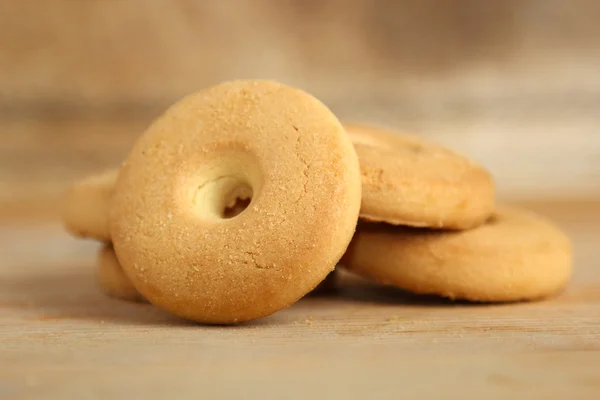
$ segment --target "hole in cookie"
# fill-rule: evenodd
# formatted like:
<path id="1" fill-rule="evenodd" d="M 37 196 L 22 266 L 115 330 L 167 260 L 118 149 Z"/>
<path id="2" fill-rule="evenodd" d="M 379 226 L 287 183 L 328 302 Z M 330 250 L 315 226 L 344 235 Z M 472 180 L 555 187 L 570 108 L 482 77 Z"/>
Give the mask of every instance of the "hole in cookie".
<path id="1" fill-rule="evenodd" d="M 228 196 L 228 200 L 224 202 L 225 206 L 222 212 L 222 218 L 227 219 L 235 217 L 242 213 L 249 205 L 252 199 L 252 190 L 250 187 L 243 186 L 239 187 Z"/>
<path id="2" fill-rule="evenodd" d="M 181 181 L 191 200 L 191 211 L 199 218 L 209 221 L 230 221 L 245 212 L 253 201 L 258 199 L 263 183 L 263 174 L 258 161 L 254 155 L 244 147 L 237 149 L 233 143 L 218 143 L 214 147 L 204 151 L 204 155 L 200 162 L 199 168 L 193 171 Z"/>
<path id="3" fill-rule="evenodd" d="M 197 188 L 194 198 L 194 204 L 198 212 L 206 217 L 222 219 L 229 219 L 237 216 L 243 212 L 251 202 L 253 193 L 252 189 L 248 183 L 240 176 L 221 176 L 206 182 Z"/>

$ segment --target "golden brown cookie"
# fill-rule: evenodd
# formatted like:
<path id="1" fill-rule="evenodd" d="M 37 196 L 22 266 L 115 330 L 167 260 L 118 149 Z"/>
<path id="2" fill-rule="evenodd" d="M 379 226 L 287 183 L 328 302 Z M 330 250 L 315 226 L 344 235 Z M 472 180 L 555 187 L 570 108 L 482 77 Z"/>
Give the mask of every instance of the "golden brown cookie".
<path id="1" fill-rule="evenodd" d="M 111 244 L 106 244 L 98 251 L 98 281 L 101 288 L 108 296 L 118 299 L 141 302 L 146 301 L 135 288 L 128 277 L 124 273 Z M 327 294 L 331 292 L 335 289 L 336 275 L 335 269 L 321 282 L 315 288 L 310 294 L 319 295 Z"/>
<path id="2" fill-rule="evenodd" d="M 494 185 L 492 177 L 485 169 L 466 158 L 442 147 L 411 136 L 364 125 L 344 124 L 354 144 L 360 162 L 363 188 L 360 217 L 364 220 L 419 227 L 430 227 L 452 229 L 465 229 L 480 225 L 491 215 L 494 209 Z"/>
<path id="3" fill-rule="evenodd" d="M 110 236 L 108 226 L 108 213 L 110 200 L 118 172 L 118 169 L 106 171 L 100 174 L 91 176 L 74 183 L 67 191 L 63 201 L 62 210 L 62 220 L 67 230 L 74 235 L 82 237 L 87 237 L 97 239 L 103 241 L 110 241 Z"/>
<path id="4" fill-rule="evenodd" d="M 100 249 L 98 255 L 98 281 L 101 288 L 109 297 L 125 300 L 142 302 L 145 301 L 132 284 L 128 277 L 124 273 L 117 259 L 114 251 L 111 245 L 107 244 Z"/>
<path id="5" fill-rule="evenodd" d="M 350 140 L 336 117 L 319 101 L 303 91 L 268 81 L 235 81 L 218 85 L 191 95 L 178 102 L 157 119 L 139 139 L 125 161 L 119 175 L 110 212 L 110 229 L 118 259 L 139 292 L 152 303 L 176 315 L 206 323 L 236 323 L 265 316 L 290 305 L 317 286 L 334 267 L 347 247 L 356 226 L 360 204 L 360 174 L 357 157 Z M 251 197 L 249 206 L 236 217 L 227 218 L 226 209 L 242 197 Z"/>
<path id="6" fill-rule="evenodd" d="M 349 270 L 380 283 L 391 285 L 419 294 L 433 294 L 455 299 L 485 302 L 506 302 L 542 298 L 560 291 L 569 280 L 572 270 L 572 253 L 570 240 L 549 220 L 518 208 L 502 207 L 485 225 L 466 231 L 439 231 L 388 226 L 383 224 L 361 224 L 342 262 Z"/>

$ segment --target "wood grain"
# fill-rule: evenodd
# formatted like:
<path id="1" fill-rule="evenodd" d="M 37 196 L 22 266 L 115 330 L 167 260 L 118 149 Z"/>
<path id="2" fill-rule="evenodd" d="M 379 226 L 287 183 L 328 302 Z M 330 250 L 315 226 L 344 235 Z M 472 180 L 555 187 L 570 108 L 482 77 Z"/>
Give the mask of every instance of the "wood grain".
<path id="1" fill-rule="evenodd" d="M 336 292 L 328 296 L 305 298 L 293 306 L 261 321 L 232 327 L 206 327 L 182 321 L 148 305 L 121 302 L 104 297 L 95 283 L 95 259 L 96 243 L 69 238 L 56 223 L 23 224 L 3 222 L 0 237 L 0 398 L 33 398 L 62 399 L 139 397 L 150 399 L 181 397 L 222 398 L 399 398 L 440 398 L 597 399 L 600 393 L 600 272 L 598 244 L 600 240 L 600 202 L 584 203 L 537 203 L 529 206 L 557 220 L 574 240 L 576 267 L 570 287 L 557 298 L 535 303 L 487 306 L 440 301 L 430 297 L 415 297 L 390 288 L 379 287 L 345 276 Z"/>

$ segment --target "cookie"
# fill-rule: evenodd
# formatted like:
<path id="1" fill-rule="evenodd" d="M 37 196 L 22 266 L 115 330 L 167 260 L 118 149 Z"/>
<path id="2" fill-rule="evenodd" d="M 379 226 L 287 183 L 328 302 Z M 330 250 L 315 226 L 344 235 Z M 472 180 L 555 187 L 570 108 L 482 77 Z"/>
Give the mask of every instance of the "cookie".
<path id="1" fill-rule="evenodd" d="M 363 220 L 418 227 L 429 227 L 451 229 L 467 229 L 481 224 L 493 213 L 495 192 L 493 179 L 487 171 L 467 158 L 442 147 L 411 136 L 364 125 L 345 124 L 346 129 L 354 144 L 360 162 L 362 178 L 362 203 L 359 217 Z"/>
<path id="2" fill-rule="evenodd" d="M 124 273 L 118 261 L 111 245 L 107 244 L 100 249 L 98 255 L 98 272 L 97 276 L 98 282 L 102 290 L 110 297 L 123 300 L 142 302 L 145 301 L 132 284 L 128 277 Z"/>
<path id="3" fill-rule="evenodd" d="M 76 236 L 97 239 L 103 241 L 110 241 L 110 236 L 108 226 L 108 212 L 113 188 L 119 171 L 115 169 L 106 171 L 100 174 L 85 178 L 73 184 L 67 191 L 63 199 L 62 212 L 62 220 L 67 231 Z"/>
<path id="4" fill-rule="evenodd" d="M 246 321 L 265 316 L 290 305 L 313 289 L 332 271 L 347 247 L 355 230 L 360 206 L 361 184 L 358 160 L 351 142 L 337 118 L 319 101 L 305 92 L 270 81 L 235 81 L 221 84 L 188 96 L 171 107 L 146 130 L 133 147 L 122 167 L 116 185 L 110 212 L 110 232 L 118 259 L 138 291 L 152 303 L 176 315 L 201 322 L 224 324 Z M 243 197 L 251 199 L 248 206 L 235 217 L 227 218 L 226 209 Z"/>
<path id="5" fill-rule="evenodd" d="M 439 231 L 398 227 L 381 224 L 368 224 L 360 225 L 349 249 L 342 261 L 343 265 L 353 272 L 380 283 L 396 286 L 414 293 L 439 295 L 443 297 L 481 302 L 509 302 L 542 298 L 557 293 L 567 284 L 572 271 L 572 253 L 570 240 L 552 222 L 533 213 L 516 208 L 501 207 L 485 225 L 466 231 Z"/>
<path id="6" fill-rule="evenodd" d="M 101 288 L 108 296 L 117 299 L 141 302 L 146 301 L 135 288 L 128 277 L 124 273 L 111 244 L 106 244 L 98 251 L 98 281 Z M 308 294 L 317 296 L 329 294 L 335 290 L 336 286 L 336 270 L 334 270 Z M 235 206 L 234 211 L 239 211 L 239 206 Z"/>

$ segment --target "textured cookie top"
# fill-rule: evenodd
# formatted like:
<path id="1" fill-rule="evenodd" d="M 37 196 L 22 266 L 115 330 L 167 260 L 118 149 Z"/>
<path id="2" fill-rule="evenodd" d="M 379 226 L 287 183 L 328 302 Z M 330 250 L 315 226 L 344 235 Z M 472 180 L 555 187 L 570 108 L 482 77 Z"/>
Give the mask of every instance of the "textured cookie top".
<path id="1" fill-rule="evenodd" d="M 116 187 L 110 217 L 111 232 L 118 258 L 138 290 L 152 302 L 178 315 L 204 322 L 229 323 L 264 316 L 290 304 L 315 287 L 333 268 L 345 250 L 354 231 L 360 205 L 360 176 L 357 158 L 352 145 L 339 121 L 323 104 L 305 92 L 270 81 L 236 81 L 222 84 L 191 95 L 178 102 L 157 119 L 139 139 L 123 164 Z M 234 218 L 227 218 L 226 209 L 235 203 L 235 198 L 252 198 L 248 207 Z"/>
<path id="2" fill-rule="evenodd" d="M 494 184 L 491 175 L 483 168 L 465 157 L 443 147 L 412 136 L 363 125 L 345 124 L 346 129 L 354 144 L 360 162 L 363 187 L 363 197 L 360 215 L 363 219 L 401 225 L 458 229 L 468 228 L 481 224 L 494 210 Z"/>
<path id="3" fill-rule="evenodd" d="M 382 224 L 364 224 L 360 226 L 342 263 L 353 271 L 382 283 L 393 285 L 413 292 L 478 301 L 512 301 L 545 297 L 559 290 L 567 283 L 572 271 L 572 252 L 570 239 L 550 221 L 531 212 L 516 208 L 503 206 L 499 208 L 492 218 L 480 227 L 465 231 L 441 231 L 387 226 Z"/>

